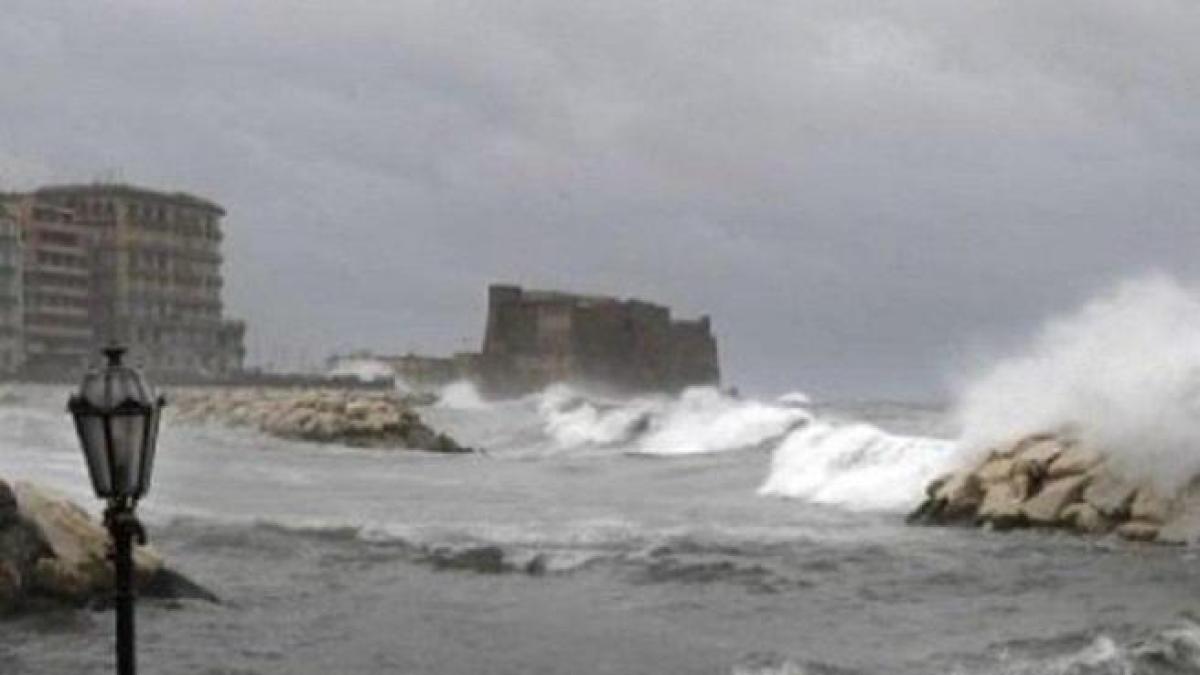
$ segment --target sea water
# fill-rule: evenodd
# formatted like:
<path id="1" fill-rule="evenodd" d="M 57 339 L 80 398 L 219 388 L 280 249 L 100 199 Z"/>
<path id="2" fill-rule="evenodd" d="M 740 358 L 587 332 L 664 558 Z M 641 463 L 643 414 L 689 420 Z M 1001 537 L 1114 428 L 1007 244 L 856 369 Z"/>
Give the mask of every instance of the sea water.
<path id="1" fill-rule="evenodd" d="M 138 605 L 141 671 L 160 674 L 497 673 L 705 673 L 735 675 L 846 673 L 1200 673 L 1200 572 L 1194 551 L 1040 532 L 991 533 L 972 529 L 907 527 L 902 516 L 919 501 L 925 483 L 954 462 L 959 431 L 941 407 L 895 402 L 813 404 L 801 395 L 751 401 L 700 388 L 677 395 L 612 400 L 561 386 L 518 400 L 490 404 L 462 383 L 419 412 L 428 422 L 481 451 L 464 456 L 359 449 L 276 440 L 250 430 L 165 422 L 151 497 L 141 507 L 152 540 L 177 567 L 221 597 L 222 603 L 143 601 Z M 46 483 L 92 506 L 83 465 L 64 408 L 66 391 L 42 387 L 11 388 L 0 406 L 0 476 Z M 0 623 L 0 673 L 111 673 L 112 614 L 84 609 L 25 617 Z"/>

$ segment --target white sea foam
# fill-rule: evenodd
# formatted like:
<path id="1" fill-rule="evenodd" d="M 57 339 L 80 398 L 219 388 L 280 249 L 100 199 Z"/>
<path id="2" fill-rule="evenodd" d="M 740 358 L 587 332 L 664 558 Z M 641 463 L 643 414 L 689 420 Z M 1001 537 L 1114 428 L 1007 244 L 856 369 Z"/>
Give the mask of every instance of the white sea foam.
<path id="1" fill-rule="evenodd" d="M 993 445 L 1036 432 L 1069 429 L 1080 435 L 1085 442 L 1105 452 L 1120 468 L 1133 475 L 1154 480 L 1169 491 L 1200 471 L 1200 294 L 1167 277 L 1155 276 L 1124 283 L 1075 313 L 1049 323 L 1023 352 L 1002 361 L 966 386 L 958 409 L 964 458 L 975 457 Z"/>
<path id="2" fill-rule="evenodd" d="M 447 408 L 461 410 L 481 410 L 487 408 L 489 404 L 483 398 L 474 384 L 469 381 L 457 381 L 442 388 L 438 395 L 437 406 Z"/>
<path id="3" fill-rule="evenodd" d="M 652 417 L 649 432 L 638 444 L 637 452 L 659 455 L 678 455 L 712 453 L 756 447 L 782 438 L 789 432 L 812 419 L 808 412 L 794 406 L 771 405 L 727 396 L 712 388 L 694 388 L 687 390 L 658 416 Z"/>
<path id="4" fill-rule="evenodd" d="M 629 443 L 646 430 L 651 417 L 662 413 L 669 405 L 668 400 L 655 397 L 645 397 L 622 401 L 609 401 L 588 397 L 565 385 L 556 385 L 549 388 L 538 397 L 538 412 L 543 424 L 543 430 L 558 450 L 568 450 L 586 447 L 607 446 Z"/>
<path id="5" fill-rule="evenodd" d="M 926 483 L 945 469 L 953 455 L 954 445 L 947 441 L 927 438 L 893 435 L 867 424 L 837 424 L 818 422 L 791 433 L 775 452 L 769 476 L 758 492 L 763 495 L 790 497 L 862 510 L 891 510 L 911 507 Z"/>

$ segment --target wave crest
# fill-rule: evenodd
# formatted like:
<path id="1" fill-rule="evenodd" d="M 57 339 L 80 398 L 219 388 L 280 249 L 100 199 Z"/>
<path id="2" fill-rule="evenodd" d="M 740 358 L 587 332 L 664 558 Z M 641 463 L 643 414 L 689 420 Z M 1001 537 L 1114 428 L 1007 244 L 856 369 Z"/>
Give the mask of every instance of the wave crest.
<path id="1" fill-rule="evenodd" d="M 821 421 L 792 433 L 775 452 L 768 478 L 759 490 L 760 494 L 804 499 L 812 502 L 865 510 L 890 510 L 910 507 L 928 481 L 944 470 L 953 454 L 954 444 L 937 439 L 893 435 L 867 424 L 837 425 Z"/>

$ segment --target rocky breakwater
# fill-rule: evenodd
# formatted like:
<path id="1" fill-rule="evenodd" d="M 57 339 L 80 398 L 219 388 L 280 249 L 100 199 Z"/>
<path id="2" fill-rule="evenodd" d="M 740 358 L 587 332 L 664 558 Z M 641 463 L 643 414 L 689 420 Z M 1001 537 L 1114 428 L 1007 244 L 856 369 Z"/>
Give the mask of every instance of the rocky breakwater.
<path id="1" fill-rule="evenodd" d="M 171 407 L 176 421 L 208 422 L 213 421 L 233 426 L 247 426 L 280 438 L 325 443 L 335 443 L 354 447 L 407 449 L 446 453 L 471 452 L 450 437 L 430 428 L 413 409 L 418 402 L 391 392 L 372 392 L 337 390 L 208 389 L 179 391 L 171 394 Z"/>
<path id="2" fill-rule="evenodd" d="M 1115 534 L 1125 539 L 1180 544 L 1200 543 L 1200 476 L 1185 484 L 1182 488 L 1167 492 L 1149 482 L 1134 480 L 1107 461 L 1104 455 L 1072 438 L 1052 433 L 1027 437 L 1005 447 L 991 450 L 982 461 L 934 480 L 926 488 L 926 499 L 909 517 L 910 522 L 933 524 L 970 524 L 999 529 L 1019 527 L 1057 528 L 1093 535 Z"/>
<path id="3" fill-rule="evenodd" d="M 110 599 L 114 580 L 113 566 L 109 559 L 110 545 L 107 530 L 91 518 L 83 508 L 49 489 L 24 482 L 9 483 L 0 479 L 0 616 L 28 610 L 66 605 L 81 606 Z M 134 553 L 135 581 L 141 595 L 162 598 L 194 598 L 216 601 L 213 595 L 166 566 L 161 555 L 148 546 L 137 546 Z"/>

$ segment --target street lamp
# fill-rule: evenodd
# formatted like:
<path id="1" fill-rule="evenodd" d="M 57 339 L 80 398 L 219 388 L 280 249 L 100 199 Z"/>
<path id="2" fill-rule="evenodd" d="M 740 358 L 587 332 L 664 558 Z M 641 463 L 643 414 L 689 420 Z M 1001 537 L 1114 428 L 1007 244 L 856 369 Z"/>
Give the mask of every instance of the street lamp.
<path id="1" fill-rule="evenodd" d="M 134 513 L 137 502 L 149 489 L 161 410 L 166 400 L 157 395 L 141 373 L 121 363 L 125 348 L 113 345 L 103 350 L 108 362 L 103 368 L 90 371 L 84 376 L 78 393 L 70 397 L 68 404 L 84 454 L 93 486 L 97 496 L 108 501 L 104 519 L 113 541 L 115 572 L 115 602 L 117 617 L 117 671 L 119 675 L 134 675 L 136 670 L 134 643 L 134 606 L 132 548 L 134 539 L 145 544 L 145 533 Z"/>

